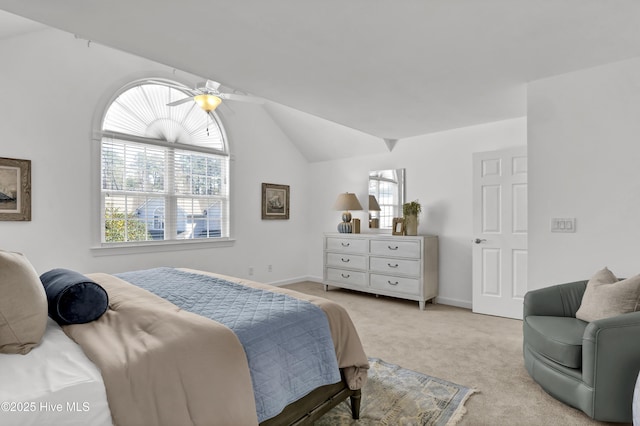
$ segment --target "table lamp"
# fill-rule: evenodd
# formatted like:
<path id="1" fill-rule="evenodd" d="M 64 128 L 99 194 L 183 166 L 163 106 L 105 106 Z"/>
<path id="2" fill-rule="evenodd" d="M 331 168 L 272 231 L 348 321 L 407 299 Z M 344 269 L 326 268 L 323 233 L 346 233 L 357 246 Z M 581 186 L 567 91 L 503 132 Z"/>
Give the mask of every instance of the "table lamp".
<path id="1" fill-rule="evenodd" d="M 352 216 L 349 210 L 362 210 L 362 206 L 354 193 L 349 193 L 348 192 L 339 194 L 337 199 L 333 207 L 336 210 L 342 210 L 342 222 L 338 226 L 338 231 L 341 233 L 352 233 L 353 228 L 351 222 Z"/>

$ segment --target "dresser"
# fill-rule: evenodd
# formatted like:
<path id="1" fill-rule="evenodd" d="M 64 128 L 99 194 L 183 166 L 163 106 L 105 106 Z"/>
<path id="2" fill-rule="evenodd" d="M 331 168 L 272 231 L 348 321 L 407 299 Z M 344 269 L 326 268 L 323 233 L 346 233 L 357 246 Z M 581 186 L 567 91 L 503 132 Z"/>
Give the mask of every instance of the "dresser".
<path id="1" fill-rule="evenodd" d="M 323 281 L 325 292 L 329 286 L 334 286 L 381 295 L 389 296 L 418 301 L 420 309 L 424 311 L 426 301 L 433 299 L 438 295 L 438 237 L 429 235 L 417 236 L 397 236 L 385 234 L 358 234 L 328 233 L 324 236 L 324 264 Z"/>

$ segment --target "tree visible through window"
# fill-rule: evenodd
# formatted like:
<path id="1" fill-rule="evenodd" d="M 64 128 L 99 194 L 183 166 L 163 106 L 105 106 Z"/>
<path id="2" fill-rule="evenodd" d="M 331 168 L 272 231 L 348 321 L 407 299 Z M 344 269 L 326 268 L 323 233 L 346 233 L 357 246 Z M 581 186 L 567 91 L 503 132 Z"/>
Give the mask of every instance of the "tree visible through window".
<path id="1" fill-rule="evenodd" d="M 102 243 L 122 243 L 158 240 L 178 240 L 228 237 L 229 175 L 229 157 L 223 128 L 214 112 L 208 113 L 199 108 L 195 102 L 188 102 L 169 108 L 168 103 L 189 96 L 186 87 L 164 80 L 146 80 L 133 83 L 124 89 L 109 106 L 103 120 L 101 144 Z"/>

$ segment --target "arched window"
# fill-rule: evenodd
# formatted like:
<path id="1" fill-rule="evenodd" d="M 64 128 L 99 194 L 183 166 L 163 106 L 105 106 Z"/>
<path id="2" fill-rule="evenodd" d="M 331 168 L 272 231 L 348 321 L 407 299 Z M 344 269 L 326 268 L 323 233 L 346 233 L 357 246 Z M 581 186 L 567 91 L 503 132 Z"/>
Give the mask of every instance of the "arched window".
<path id="1" fill-rule="evenodd" d="M 153 79 L 133 82 L 124 88 L 107 108 L 102 122 L 101 145 L 101 227 L 102 243 L 137 243 L 156 240 L 185 240 L 229 237 L 229 156 L 224 130 L 216 114 L 202 110 L 194 101 L 170 107 L 168 103 L 190 96 L 188 87 L 167 80 Z"/>

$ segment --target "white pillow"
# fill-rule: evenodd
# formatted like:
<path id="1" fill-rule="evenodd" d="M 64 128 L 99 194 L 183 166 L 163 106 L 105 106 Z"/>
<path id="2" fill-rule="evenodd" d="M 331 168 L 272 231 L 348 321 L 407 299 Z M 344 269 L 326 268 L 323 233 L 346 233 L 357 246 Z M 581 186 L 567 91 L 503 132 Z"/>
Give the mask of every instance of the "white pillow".
<path id="1" fill-rule="evenodd" d="M 606 267 L 597 272 L 588 282 L 580 307 L 576 313 L 576 318 L 589 322 L 601 319 L 620 315 L 626 313 L 637 311 L 640 306 L 640 274 L 621 281 Z"/>

